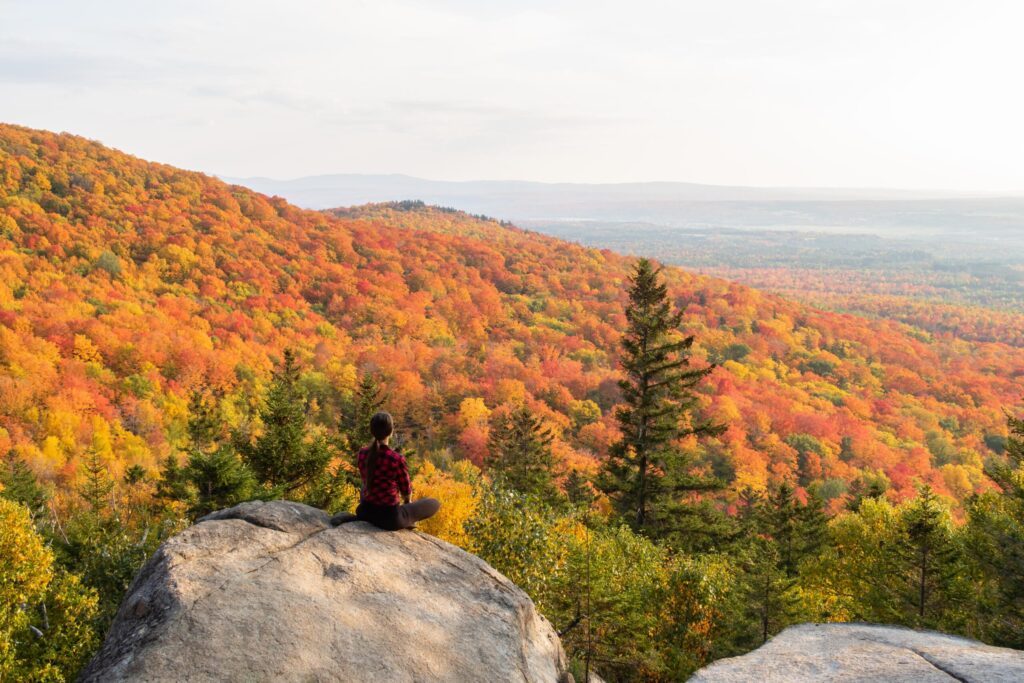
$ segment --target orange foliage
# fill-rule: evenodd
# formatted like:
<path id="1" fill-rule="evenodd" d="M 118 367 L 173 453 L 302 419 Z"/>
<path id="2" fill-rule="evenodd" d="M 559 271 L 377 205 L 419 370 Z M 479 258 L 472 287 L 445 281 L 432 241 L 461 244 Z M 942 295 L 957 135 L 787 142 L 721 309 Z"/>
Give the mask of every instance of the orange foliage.
<path id="1" fill-rule="evenodd" d="M 633 260 L 452 211 L 413 205 L 374 205 L 330 212 L 307 211 L 200 174 L 140 160 L 77 137 L 0 125 L 0 446 L 17 448 L 48 480 L 66 481 L 102 423 L 118 472 L 132 463 L 151 468 L 183 438 L 188 392 L 202 384 L 219 390 L 239 421 L 258 398 L 283 347 L 295 347 L 306 370 L 350 393 L 358 369 L 376 372 L 399 419 L 416 419 L 421 434 L 479 463 L 486 452 L 486 412 L 514 402 L 534 407 L 558 433 L 556 452 L 569 460 L 602 455 L 614 439 L 618 341 L 624 325 L 625 283 Z M 695 362 L 721 362 L 700 395 L 702 413 L 729 419 L 730 431 L 697 450 L 698 457 L 743 484 L 762 486 L 773 480 L 852 480 L 865 471 L 882 471 L 893 483 L 894 497 L 905 497 L 920 480 L 958 498 L 985 487 L 978 454 L 987 452 L 983 436 L 1005 434 L 1003 407 L 1018 401 L 1024 350 L 994 340 L 998 328 L 971 335 L 977 342 L 912 330 L 899 323 L 827 312 L 726 281 L 669 268 L 664 273 L 688 333 L 696 334 Z M 816 451 L 802 458 L 789 443 L 792 436 L 814 440 Z M 580 401 L 593 401 L 601 417 L 579 425 Z"/>

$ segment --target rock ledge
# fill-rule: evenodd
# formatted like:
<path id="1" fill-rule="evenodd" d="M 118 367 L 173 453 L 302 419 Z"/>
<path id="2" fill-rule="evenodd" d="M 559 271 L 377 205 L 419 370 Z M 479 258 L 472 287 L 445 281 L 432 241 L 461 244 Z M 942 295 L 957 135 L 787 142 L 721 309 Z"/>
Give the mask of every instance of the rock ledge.
<path id="1" fill-rule="evenodd" d="M 1024 652 L 985 645 L 979 642 L 935 632 L 913 630 L 899 627 L 862 624 L 804 624 L 786 629 L 760 648 L 743 656 L 720 660 L 700 670 L 690 679 L 692 683 L 736 683 L 754 681 L 761 683 L 792 683 L 808 681 L 865 682 L 869 681 L 939 683 L 963 682 L 995 683 L 1024 681 Z"/>
<path id="2" fill-rule="evenodd" d="M 565 674 L 565 656 L 556 633 L 519 588 L 479 558 L 431 536 L 414 531 L 384 532 L 359 521 L 332 529 L 324 512 L 294 502 L 247 503 L 209 515 L 162 545 L 135 578 L 101 650 L 83 672 L 80 681 L 467 681 L 557 681 Z"/>

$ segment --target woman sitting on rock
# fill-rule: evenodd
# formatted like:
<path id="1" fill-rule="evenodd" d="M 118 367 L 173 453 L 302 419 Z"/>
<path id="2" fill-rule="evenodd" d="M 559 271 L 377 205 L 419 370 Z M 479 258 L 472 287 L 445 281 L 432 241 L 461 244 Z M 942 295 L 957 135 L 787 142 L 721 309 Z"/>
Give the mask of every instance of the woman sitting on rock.
<path id="1" fill-rule="evenodd" d="M 440 509 L 440 502 L 433 498 L 426 498 L 411 502 L 411 487 L 406 460 L 401 454 L 389 447 L 388 443 L 394 429 L 392 416 L 385 412 L 378 412 L 370 419 L 370 431 L 374 439 L 373 443 L 359 450 L 357 457 L 357 464 L 363 484 L 355 519 L 369 522 L 385 530 L 412 528 L 416 522 L 432 517 Z M 334 522 L 350 521 L 351 517 Z"/>

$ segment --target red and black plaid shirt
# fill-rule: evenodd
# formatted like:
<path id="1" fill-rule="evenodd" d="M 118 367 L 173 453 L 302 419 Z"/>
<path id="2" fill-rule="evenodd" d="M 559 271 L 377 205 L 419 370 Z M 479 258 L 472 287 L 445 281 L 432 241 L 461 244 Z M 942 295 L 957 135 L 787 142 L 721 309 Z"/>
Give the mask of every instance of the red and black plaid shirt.
<path id="1" fill-rule="evenodd" d="M 401 504 L 402 496 L 410 496 L 411 487 L 406 460 L 402 455 L 386 446 L 380 446 L 375 463 L 372 482 L 367 482 L 367 466 L 371 447 L 363 447 L 357 454 L 357 464 L 363 483 L 361 500 L 366 503 L 385 506 L 393 506 Z"/>

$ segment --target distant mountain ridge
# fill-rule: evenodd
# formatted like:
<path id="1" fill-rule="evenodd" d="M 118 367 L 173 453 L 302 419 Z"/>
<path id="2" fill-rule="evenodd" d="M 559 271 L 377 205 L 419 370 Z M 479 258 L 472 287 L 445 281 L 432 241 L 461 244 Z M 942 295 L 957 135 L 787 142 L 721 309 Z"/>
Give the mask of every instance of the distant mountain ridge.
<path id="1" fill-rule="evenodd" d="M 308 208 L 322 208 L 407 199 L 419 199 L 432 204 L 443 204 L 445 200 L 461 200 L 483 202 L 538 200 L 546 204 L 565 202 L 649 201 L 654 202 L 690 201 L 697 202 L 720 201 L 891 201 L 940 200 L 974 198 L 991 198 L 997 195 L 939 190 L 910 190 L 875 188 L 784 187 L 729 186 L 697 183 L 663 181 L 612 183 L 554 183 L 512 180 L 447 181 L 425 179 L 402 174 L 327 174 L 289 179 L 220 177 L 225 181 L 267 193 L 280 195 Z"/>
<path id="2" fill-rule="evenodd" d="M 744 228 L 787 227 L 812 230 L 836 226 L 844 230 L 888 233 L 891 229 L 908 227 L 919 232 L 954 232 L 977 226 L 992 229 L 1020 226 L 1024 211 L 1024 198 L 972 195 L 968 193 L 860 188 L 771 188 L 709 185 L 673 182 L 599 184 L 510 181 L 434 181 L 403 175 L 334 174 L 285 180 L 262 178 L 222 178 L 264 194 L 280 196 L 304 208 L 321 209 L 394 201 L 413 200 L 518 222 L 536 222 L 535 227 L 547 232 L 545 224 L 567 221 L 643 221 L 673 227 L 725 227 Z"/>

